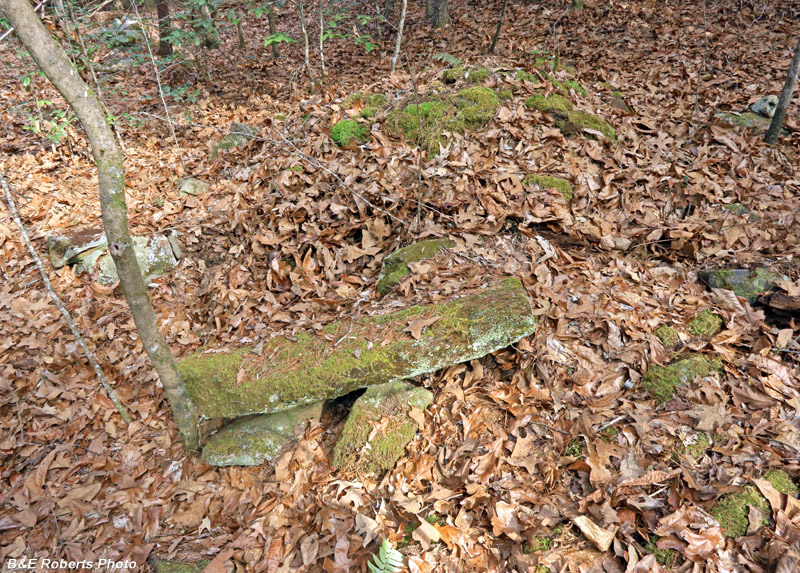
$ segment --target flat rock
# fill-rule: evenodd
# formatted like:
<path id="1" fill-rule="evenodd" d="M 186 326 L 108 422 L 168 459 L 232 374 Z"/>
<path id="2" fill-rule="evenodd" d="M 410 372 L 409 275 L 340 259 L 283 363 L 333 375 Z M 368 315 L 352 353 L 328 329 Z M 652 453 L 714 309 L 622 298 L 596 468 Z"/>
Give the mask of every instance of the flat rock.
<path id="1" fill-rule="evenodd" d="M 229 133 L 213 147 L 210 158 L 214 159 L 218 156 L 220 151 L 226 151 L 244 145 L 255 138 L 258 130 L 246 124 L 235 122 L 230 125 Z"/>
<path id="2" fill-rule="evenodd" d="M 60 230 L 47 235 L 46 240 L 51 263 L 56 270 L 67 265 L 77 263 L 81 255 L 86 255 L 89 251 L 106 249 L 107 241 L 103 229 L 98 228 Z"/>
<path id="3" fill-rule="evenodd" d="M 360 473 L 372 473 L 386 471 L 392 469 L 403 454 L 407 445 L 419 429 L 417 422 L 408 415 L 412 407 L 423 411 L 432 403 L 433 395 L 429 390 L 417 387 L 405 382 L 392 382 L 371 387 L 354 403 L 333 453 L 333 464 L 335 468 Z"/>
<path id="4" fill-rule="evenodd" d="M 749 302 L 753 303 L 763 294 L 772 289 L 781 277 L 766 268 L 756 268 L 751 270 L 745 269 L 708 269 L 699 271 L 698 276 L 708 285 L 713 288 L 731 289 L 736 295 L 746 298 Z"/>
<path id="5" fill-rule="evenodd" d="M 154 278 L 165 275 L 178 261 L 170 240 L 162 235 L 155 235 L 151 237 L 138 236 L 132 238 L 136 257 L 144 279 L 146 283 Z M 87 272 L 92 273 L 97 272 L 97 280 L 100 284 L 109 285 L 119 280 L 114 262 L 110 254 L 104 251 L 95 251 L 81 259 L 76 267 L 76 273 Z"/>
<path id="6" fill-rule="evenodd" d="M 266 461 L 271 461 L 280 451 L 284 445 L 295 438 L 294 427 L 313 419 L 319 419 L 324 401 L 309 404 L 293 408 L 282 412 L 244 417 L 237 420 L 222 429 L 211 437 L 204 446 L 201 458 L 204 463 L 215 466 L 231 466 L 235 465 L 246 466 L 259 465 Z"/>
<path id="7" fill-rule="evenodd" d="M 201 573 L 210 562 L 210 560 L 203 560 L 192 562 L 185 562 L 166 560 L 155 560 L 152 562 L 154 573 Z"/>
<path id="8" fill-rule="evenodd" d="M 194 196 L 202 195 L 209 190 L 210 186 L 209 184 L 195 178 L 189 178 L 182 181 L 179 191 L 179 196 L 189 195 Z"/>
<path id="9" fill-rule="evenodd" d="M 765 118 L 772 118 L 774 115 L 777 108 L 778 98 L 776 95 L 771 94 L 761 98 L 749 106 L 749 110 Z"/>
<path id="10" fill-rule="evenodd" d="M 408 264 L 420 261 L 435 256 L 440 250 L 455 247 L 455 241 L 444 238 L 421 241 L 411 244 L 396 251 L 389 255 L 384 259 L 380 276 L 377 285 L 378 292 L 383 295 L 387 294 L 411 272 Z"/>
<path id="11" fill-rule="evenodd" d="M 256 413 L 269 413 L 320 400 L 338 397 L 357 389 L 418 376 L 458 363 L 476 359 L 508 346 L 534 333 L 535 321 L 526 291 L 518 278 L 508 278 L 495 287 L 462 298 L 427 306 L 416 306 L 387 314 L 331 323 L 316 335 L 300 333 L 294 341 L 279 337 L 264 344 L 258 356 L 246 348 L 200 351 L 180 361 L 179 368 L 189 394 L 202 417 L 209 418 L 227 418 Z"/>
<path id="12" fill-rule="evenodd" d="M 771 121 L 770 117 L 765 117 L 750 111 L 740 113 L 732 112 L 719 112 L 714 114 L 715 119 L 723 123 L 736 127 L 743 127 L 760 131 L 765 131 L 769 128 Z M 785 129 L 781 129 L 781 133 L 787 133 Z"/>

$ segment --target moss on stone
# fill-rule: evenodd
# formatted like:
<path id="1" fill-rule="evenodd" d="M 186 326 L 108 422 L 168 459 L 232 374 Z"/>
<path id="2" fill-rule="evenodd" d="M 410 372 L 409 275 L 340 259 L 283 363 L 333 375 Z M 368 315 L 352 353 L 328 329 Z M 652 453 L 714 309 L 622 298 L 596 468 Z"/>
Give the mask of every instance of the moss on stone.
<path id="1" fill-rule="evenodd" d="M 203 560 L 192 562 L 184 562 L 164 560 L 155 560 L 153 563 L 153 568 L 155 573 L 201 573 L 211 561 L 208 560 Z"/>
<path id="2" fill-rule="evenodd" d="M 505 89 L 507 90 L 502 90 L 498 92 L 498 96 L 501 101 L 511 100 L 513 97 L 513 93 L 511 90 Z"/>
<path id="3" fill-rule="evenodd" d="M 730 269 L 704 270 L 699 272 L 700 278 L 713 288 L 726 288 L 732 290 L 737 295 L 745 298 L 752 303 L 756 301 L 760 295 L 768 291 L 775 286 L 776 282 L 780 277 L 767 268 L 756 268 L 752 270 L 742 269 Z"/>
<path id="4" fill-rule="evenodd" d="M 433 396 L 430 391 L 402 382 L 394 382 L 371 387 L 354 403 L 341 435 L 334 448 L 333 457 L 333 467 L 361 473 L 370 473 L 391 470 L 402 455 L 406 447 L 418 430 L 417 424 L 408 414 L 412 406 L 424 411 L 432 402 Z"/>
<path id="5" fill-rule="evenodd" d="M 563 82 L 559 82 L 559 85 L 566 89 L 567 93 L 572 90 L 581 95 L 585 97 L 587 94 L 586 90 L 575 80 L 567 80 Z"/>
<path id="6" fill-rule="evenodd" d="M 428 306 L 418 306 L 379 316 L 367 316 L 356 321 L 344 320 L 330 324 L 315 336 L 300 332 L 294 341 L 280 337 L 267 342 L 258 356 L 241 349 L 228 353 L 199 352 L 180 361 L 179 368 L 188 392 L 200 415 L 206 418 L 234 417 L 240 415 L 275 412 L 321 399 L 338 397 L 356 389 L 435 371 L 445 366 L 478 358 L 515 342 L 533 333 L 535 324 L 527 294 L 519 279 L 507 279 L 498 286 L 466 297 Z M 405 332 L 410 319 L 435 317 L 442 317 L 426 328 L 418 341 Z"/>
<path id="7" fill-rule="evenodd" d="M 721 362 L 719 358 L 709 359 L 701 355 L 695 355 L 668 366 L 653 365 L 648 370 L 643 379 L 643 388 L 657 403 L 664 403 L 672 397 L 677 387 L 683 385 L 697 377 L 704 377 L 713 372 L 721 369 Z"/>
<path id="8" fill-rule="evenodd" d="M 555 189 L 563 196 L 564 200 L 568 202 L 572 199 L 574 194 L 572 184 L 568 181 L 562 178 L 547 176 L 532 174 L 528 174 L 523 180 L 523 184 L 530 185 L 537 185 L 542 188 L 547 189 Z"/>
<path id="9" fill-rule="evenodd" d="M 678 334 L 672 326 L 663 325 L 655 330 L 655 334 L 666 348 L 673 348 L 681 342 Z"/>
<path id="10" fill-rule="evenodd" d="M 791 478 L 791 476 L 785 470 L 779 469 L 781 470 L 772 470 L 763 475 L 763 479 L 769 481 L 774 488 L 781 493 L 796 496 L 798 493 L 798 488 Z"/>
<path id="11" fill-rule="evenodd" d="M 607 122 L 595 115 L 581 110 L 574 110 L 569 112 L 567 118 L 558 121 L 557 126 L 564 132 L 569 132 L 574 130 L 589 129 L 599 132 L 605 137 L 610 140 L 617 141 L 617 136 L 616 132 Z"/>
<path id="12" fill-rule="evenodd" d="M 366 125 L 359 124 L 355 119 L 344 119 L 336 123 L 331 130 L 331 138 L 339 147 L 351 144 L 351 142 L 363 143 L 367 141 L 369 136 L 369 130 Z"/>
<path id="13" fill-rule="evenodd" d="M 363 92 L 358 92 L 344 99 L 342 103 L 344 107 L 349 108 L 358 103 L 363 106 L 359 115 L 363 118 L 371 118 L 375 116 L 379 110 L 385 106 L 387 102 L 386 95 L 379 93 L 370 95 Z"/>
<path id="14" fill-rule="evenodd" d="M 220 151 L 227 151 L 245 144 L 254 139 L 256 135 L 255 128 L 245 124 L 235 122 L 232 123 L 228 134 L 219 142 L 213 147 L 210 158 L 214 159 L 218 156 Z"/>
<path id="15" fill-rule="evenodd" d="M 409 263 L 417 262 L 434 256 L 442 249 L 455 247 L 455 242 L 449 239 L 444 238 L 440 239 L 431 239 L 414 243 L 400 249 L 389 255 L 384 259 L 376 290 L 384 296 L 405 277 L 410 273 Z"/>
<path id="16" fill-rule="evenodd" d="M 285 444 L 294 439 L 294 428 L 310 420 L 316 420 L 320 417 L 324 401 L 318 401 L 313 403 L 270 414 L 257 415 L 240 418 L 222 429 L 210 438 L 204 446 L 201 458 L 204 463 L 216 466 L 246 466 L 259 465 L 274 458 Z"/>
<path id="17" fill-rule="evenodd" d="M 468 83 L 477 84 L 483 83 L 491 74 L 491 70 L 487 68 L 483 67 L 478 67 L 469 71 L 467 75 L 466 79 Z"/>
<path id="18" fill-rule="evenodd" d="M 711 514 L 719 523 L 726 537 L 738 537 L 746 534 L 748 526 L 749 506 L 758 507 L 766 517 L 772 513 L 768 501 L 760 493 L 755 486 L 749 485 L 744 487 L 742 491 L 722 496 L 712 509 Z"/>
<path id="19" fill-rule="evenodd" d="M 499 104 L 499 98 L 492 89 L 477 86 L 462 90 L 455 95 L 408 105 L 404 109 L 392 111 L 386 118 L 385 127 L 388 134 L 395 136 L 404 136 L 406 140 L 419 144 L 430 153 L 438 153 L 440 146 L 446 144 L 447 137 L 445 132 L 456 133 L 477 129 L 487 124 L 495 114 Z"/>
<path id="20" fill-rule="evenodd" d="M 460 79 L 464 78 L 466 72 L 463 66 L 455 66 L 457 67 L 448 68 L 442 72 L 442 80 L 446 83 L 454 83 Z"/>
<path id="21" fill-rule="evenodd" d="M 700 313 L 689 323 L 688 328 L 689 333 L 697 337 L 712 337 L 722 329 L 723 321 L 721 317 L 710 310 L 706 309 Z"/>
<path id="22" fill-rule="evenodd" d="M 548 112 L 553 110 L 568 113 L 573 110 L 573 105 L 571 101 L 562 95 L 554 94 L 547 96 L 540 94 L 534 94 L 526 99 L 525 103 L 527 107 L 541 111 Z"/>

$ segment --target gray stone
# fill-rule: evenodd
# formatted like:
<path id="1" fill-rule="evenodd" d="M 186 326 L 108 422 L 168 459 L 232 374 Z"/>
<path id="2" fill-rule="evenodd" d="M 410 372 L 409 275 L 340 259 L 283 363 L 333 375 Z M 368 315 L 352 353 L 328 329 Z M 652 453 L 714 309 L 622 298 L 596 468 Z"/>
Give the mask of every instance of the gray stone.
<path id="1" fill-rule="evenodd" d="M 713 115 L 716 119 L 722 122 L 735 127 L 745 127 L 765 131 L 769 126 L 770 120 L 752 112 L 745 112 L 741 113 L 731 112 L 720 112 Z"/>
<path id="2" fill-rule="evenodd" d="M 79 229 L 58 231 L 46 236 L 46 242 L 51 263 L 55 269 L 61 268 L 66 265 L 76 263 L 81 256 L 86 256 L 87 252 L 95 250 L 101 250 L 107 247 L 107 241 L 103 230 L 95 228 Z"/>
<path id="3" fill-rule="evenodd" d="M 146 282 L 156 277 L 166 275 L 169 269 L 177 264 L 178 260 L 168 239 L 160 234 L 149 238 L 142 236 L 132 237 L 137 261 Z M 91 274 L 98 272 L 97 280 L 100 284 L 109 285 L 119 280 L 114 262 L 111 256 L 104 247 L 81 253 L 76 259 L 75 270 L 77 274 L 87 273 Z"/>
<path id="4" fill-rule="evenodd" d="M 226 151 L 244 145 L 256 137 L 257 131 L 255 128 L 245 124 L 235 122 L 232 123 L 228 134 L 219 142 L 214 147 L 210 155 L 211 159 L 215 159 L 218 155 L 220 151 Z"/>
<path id="5" fill-rule="evenodd" d="M 202 350 L 181 360 L 178 367 L 189 393 L 201 416 L 208 418 L 232 417 L 249 414 L 274 412 L 318 400 L 338 397 L 360 388 L 410 378 L 481 357 L 508 346 L 534 333 L 535 320 L 526 290 L 517 278 L 509 278 L 496 287 L 458 299 L 426 306 L 417 306 L 385 314 L 332 323 L 316 334 L 300 332 L 294 340 L 278 337 L 266 342 L 258 355 L 251 353 L 248 347 L 218 351 Z"/>
<path id="6" fill-rule="evenodd" d="M 749 109 L 760 116 L 767 118 L 772 118 L 776 110 L 778 102 L 778 97 L 774 95 L 768 95 L 761 98 L 749 106 Z"/>
<path id="7" fill-rule="evenodd" d="M 166 560 L 154 560 L 152 563 L 154 573 L 202 573 L 202 572 L 210 562 L 210 560 L 203 560 L 192 562 L 185 562 Z"/>
<path id="8" fill-rule="evenodd" d="M 202 195 L 210 189 L 210 185 L 196 178 L 189 178 L 184 180 L 181 184 L 179 192 L 179 196 L 189 195 L 194 196 Z"/>
<path id="9" fill-rule="evenodd" d="M 413 438 L 419 429 L 416 421 L 408 415 L 413 406 L 423 411 L 433 402 L 433 393 L 423 388 L 417 387 L 405 382 L 393 382 L 370 387 L 354 404 L 333 452 L 333 467 L 366 474 L 391 470 L 403 454 L 406 446 Z"/>
<path id="10" fill-rule="evenodd" d="M 772 289 L 781 277 L 766 268 L 756 268 L 751 270 L 745 269 L 708 269 L 699 271 L 698 276 L 708 285 L 713 288 L 729 289 L 739 296 L 746 298 L 749 302 L 753 303 L 763 294 Z"/>
<path id="11" fill-rule="evenodd" d="M 281 412 L 240 418 L 222 429 L 210 438 L 204 446 L 201 457 L 204 463 L 215 466 L 228 466 L 237 465 L 246 466 L 259 465 L 266 461 L 272 461 L 284 445 L 295 438 L 294 428 L 310 420 L 318 420 L 321 414 L 324 401 L 319 401 L 314 403 L 294 408 Z"/>

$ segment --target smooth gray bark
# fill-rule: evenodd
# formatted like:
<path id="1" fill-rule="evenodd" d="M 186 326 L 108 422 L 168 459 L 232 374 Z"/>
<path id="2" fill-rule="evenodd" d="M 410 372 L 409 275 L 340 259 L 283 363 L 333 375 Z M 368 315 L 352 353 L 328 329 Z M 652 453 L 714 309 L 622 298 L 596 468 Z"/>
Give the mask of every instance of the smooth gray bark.
<path id="1" fill-rule="evenodd" d="M 400 20 L 399 21 L 395 48 L 391 63 L 390 73 L 394 74 L 396 67 L 399 57 L 402 43 L 402 38 L 407 12 L 407 0 L 402 0 Z"/>
<path id="2" fill-rule="evenodd" d="M 790 101 L 796 85 L 800 71 L 800 39 L 795 49 L 787 77 L 778 102 L 777 107 L 769 128 L 765 135 L 764 140 L 767 143 L 772 144 L 776 143 L 783 125 Z"/>
<path id="3" fill-rule="evenodd" d="M 123 157 L 99 100 L 74 68 L 61 47 L 50 35 L 34 12 L 27 0 L 0 0 L 0 10 L 15 29 L 17 36 L 41 69 L 70 105 L 86 131 L 98 169 L 99 190 L 102 218 L 110 252 L 118 272 L 120 283 L 145 350 L 161 381 L 173 412 L 173 417 L 187 448 L 196 449 L 199 444 L 197 412 L 179 375 L 174 357 L 158 329 L 155 315 L 135 255 L 128 227 Z"/>

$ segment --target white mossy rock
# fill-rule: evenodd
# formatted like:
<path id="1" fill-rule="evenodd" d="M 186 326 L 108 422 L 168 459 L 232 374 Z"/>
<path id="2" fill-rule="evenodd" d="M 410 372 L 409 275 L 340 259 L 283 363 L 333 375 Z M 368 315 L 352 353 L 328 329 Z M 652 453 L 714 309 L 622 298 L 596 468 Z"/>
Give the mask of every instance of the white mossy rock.
<path id="1" fill-rule="evenodd" d="M 61 230 L 47 235 L 46 240 L 51 264 L 57 269 L 77 262 L 81 258 L 88 256 L 90 252 L 97 251 L 99 255 L 107 246 L 107 241 L 103 230 L 96 228 L 83 229 Z"/>
<path id="2" fill-rule="evenodd" d="M 749 109 L 753 112 L 763 117 L 771 118 L 774 116 L 778 102 L 778 97 L 774 95 L 768 95 L 761 98 L 749 106 Z"/>
<path id="3" fill-rule="evenodd" d="M 184 195 L 196 196 L 204 194 L 209 190 L 210 186 L 209 184 L 195 178 L 189 178 L 182 181 L 179 191 L 179 196 L 186 196 Z"/>

